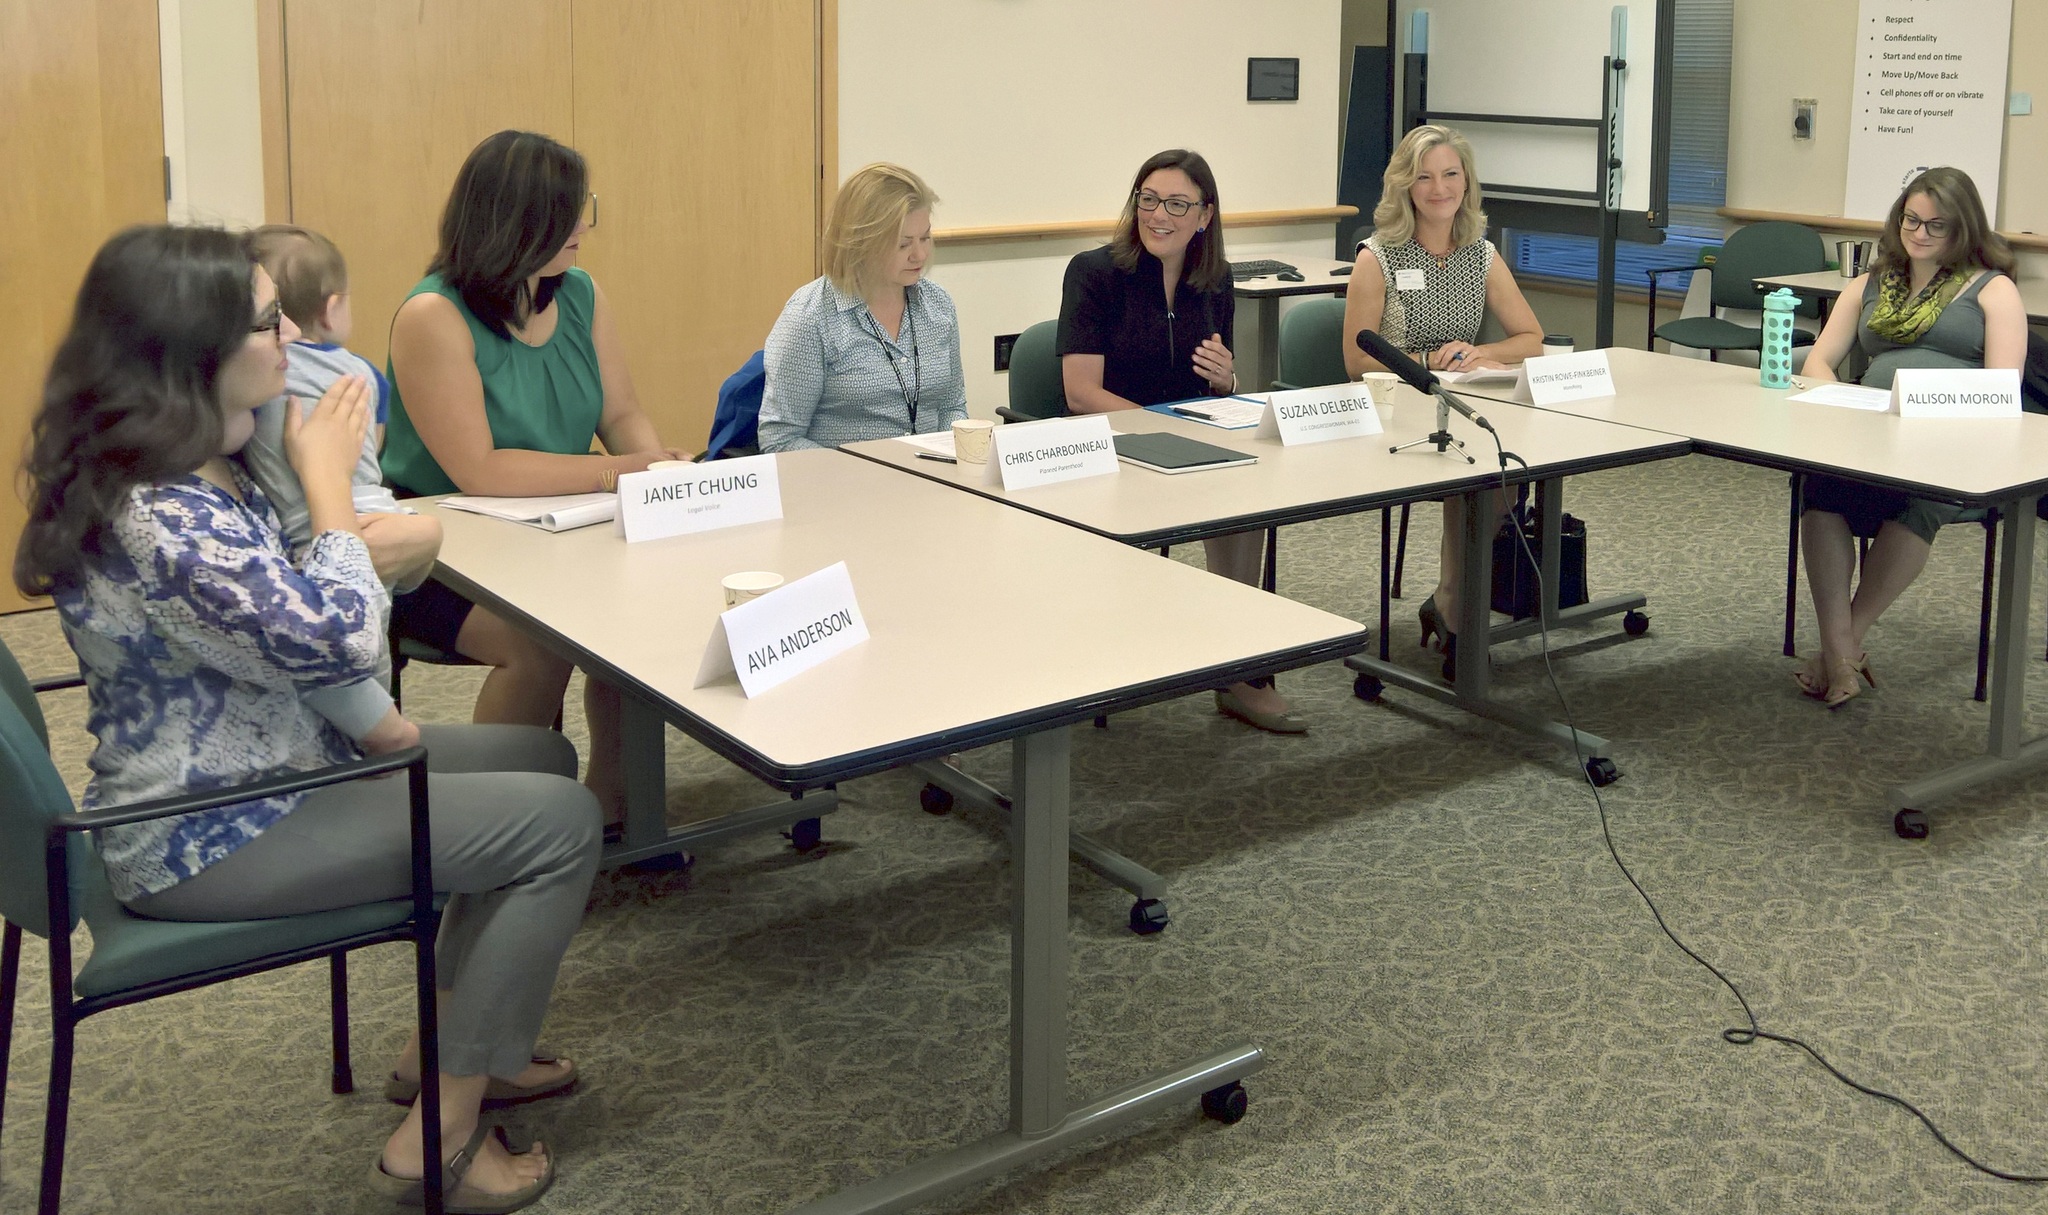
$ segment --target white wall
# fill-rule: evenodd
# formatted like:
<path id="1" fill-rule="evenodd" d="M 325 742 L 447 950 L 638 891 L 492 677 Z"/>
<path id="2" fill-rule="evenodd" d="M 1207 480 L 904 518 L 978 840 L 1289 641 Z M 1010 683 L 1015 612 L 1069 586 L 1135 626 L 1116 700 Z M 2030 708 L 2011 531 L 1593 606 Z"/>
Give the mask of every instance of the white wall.
<path id="1" fill-rule="evenodd" d="M 1099 219 L 1115 215 L 1138 163 L 1164 147 L 1191 146 L 1210 159 L 1226 211 L 1328 206 L 1336 199 L 1341 2 L 1331 0 L 839 0 L 839 162 L 843 173 L 876 160 L 895 160 L 921 173 L 940 197 L 937 228 Z M 1006 378 L 993 371 L 993 338 L 1057 316 L 1064 265 L 1095 239 L 942 246 L 930 275 L 953 295 L 960 315 L 970 411 L 985 418 L 1007 400 Z M 1330 256 L 1331 224 L 1229 231 L 1230 257 Z M 1293 103 L 1249 103 L 1245 99 L 1247 56 L 1300 58 L 1302 99 Z M 1252 352 L 1240 337 L 1240 362 Z"/>
<path id="2" fill-rule="evenodd" d="M 164 90 L 165 150 L 171 161 L 171 200 L 167 210 L 171 221 L 250 227 L 264 222 L 265 211 L 255 5 L 249 0 L 159 0 L 160 48 Z"/>

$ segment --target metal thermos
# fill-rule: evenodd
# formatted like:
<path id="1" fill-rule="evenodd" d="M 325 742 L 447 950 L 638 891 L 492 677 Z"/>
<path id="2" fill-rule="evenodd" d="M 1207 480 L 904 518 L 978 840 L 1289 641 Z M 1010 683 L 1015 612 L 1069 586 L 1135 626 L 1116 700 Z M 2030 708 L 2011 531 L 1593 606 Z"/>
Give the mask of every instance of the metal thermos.
<path id="1" fill-rule="evenodd" d="M 1868 272 L 1874 257 L 1874 242 L 1867 240 L 1843 240 L 1835 242 L 1840 274 L 1843 278 L 1853 278 Z"/>

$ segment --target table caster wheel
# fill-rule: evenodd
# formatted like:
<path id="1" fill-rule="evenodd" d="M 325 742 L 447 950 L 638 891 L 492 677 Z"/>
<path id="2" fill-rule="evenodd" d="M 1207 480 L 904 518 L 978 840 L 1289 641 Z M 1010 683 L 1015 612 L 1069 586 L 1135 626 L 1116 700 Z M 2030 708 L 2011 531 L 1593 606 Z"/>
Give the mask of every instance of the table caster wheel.
<path id="1" fill-rule="evenodd" d="M 802 853 L 810 852 L 820 847 L 822 840 L 821 820 L 817 818 L 809 818 L 793 823 L 784 835 L 795 851 Z"/>
<path id="2" fill-rule="evenodd" d="M 1227 1125 L 1238 1123 L 1247 1113 L 1248 1096 L 1241 1083 L 1234 1082 L 1206 1092 L 1201 1097 L 1201 1108 L 1205 1116 Z"/>
<path id="3" fill-rule="evenodd" d="M 1929 823 L 1924 813 L 1916 810 L 1904 809 L 1895 813 L 1893 824 L 1896 835 L 1901 838 L 1917 840 L 1927 838 L 1929 834 Z"/>
<path id="4" fill-rule="evenodd" d="M 1379 700 L 1384 690 L 1384 682 L 1376 676 L 1361 673 L 1355 677 L 1353 688 L 1355 697 L 1368 702 L 1375 702 Z"/>
<path id="5" fill-rule="evenodd" d="M 1637 610 L 1630 610 L 1625 613 L 1622 620 L 1624 632 L 1630 637 L 1638 637 L 1647 633 L 1650 619 L 1647 614 Z"/>
<path id="6" fill-rule="evenodd" d="M 1588 780 L 1597 788 L 1603 788 L 1611 785 L 1621 777 L 1621 772 L 1608 757 L 1594 756 L 1585 760 L 1585 773 Z"/>
<path id="7" fill-rule="evenodd" d="M 1165 904 L 1159 899 L 1140 899 L 1134 903 L 1130 911 L 1129 924 L 1130 930 L 1139 935 L 1151 935 L 1159 933 L 1169 924 L 1170 918 Z"/>
<path id="8" fill-rule="evenodd" d="M 1109 726 L 1109 717 L 1106 715 L 1098 715 L 1093 720 L 1093 728 L 1106 730 Z"/>
<path id="9" fill-rule="evenodd" d="M 935 816 L 947 814 L 954 806 L 954 797 L 951 792 L 936 785 L 927 784 L 919 792 L 920 807 L 926 812 Z"/>

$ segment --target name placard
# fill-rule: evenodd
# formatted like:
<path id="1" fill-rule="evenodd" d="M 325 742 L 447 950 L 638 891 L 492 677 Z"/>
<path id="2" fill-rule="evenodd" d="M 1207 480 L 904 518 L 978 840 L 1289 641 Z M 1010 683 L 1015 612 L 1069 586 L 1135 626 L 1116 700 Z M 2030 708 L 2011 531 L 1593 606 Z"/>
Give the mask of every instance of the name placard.
<path id="1" fill-rule="evenodd" d="M 1278 438 L 1285 447 L 1382 433 L 1383 428 L 1366 385 L 1358 382 L 1270 393 L 1255 438 Z"/>
<path id="2" fill-rule="evenodd" d="M 2020 372 L 2016 369 L 1922 369 L 1901 369 L 1894 375 L 1889 411 L 1903 418 L 1979 418 L 2018 417 L 2022 411 L 2020 396 Z"/>
<path id="3" fill-rule="evenodd" d="M 771 454 L 692 465 L 686 468 L 650 470 L 618 477 L 620 529 L 629 543 L 782 518 L 783 511 L 775 456 Z"/>
<path id="4" fill-rule="evenodd" d="M 995 427 L 990 456 L 983 475 L 984 484 L 999 483 L 1009 492 L 1076 479 L 1119 472 L 1119 464 L 1114 448 L 1113 433 L 1107 417 L 1098 414 Z"/>
<path id="5" fill-rule="evenodd" d="M 1582 399 L 1614 396 L 1615 390 L 1606 350 L 1596 350 L 1530 358 L 1524 363 L 1524 373 L 1532 404 L 1544 406 Z"/>
<path id="6" fill-rule="evenodd" d="M 725 611 L 713 631 L 692 687 L 700 688 L 734 675 L 749 699 L 868 640 L 869 633 L 857 602 L 845 562 L 841 562 Z"/>

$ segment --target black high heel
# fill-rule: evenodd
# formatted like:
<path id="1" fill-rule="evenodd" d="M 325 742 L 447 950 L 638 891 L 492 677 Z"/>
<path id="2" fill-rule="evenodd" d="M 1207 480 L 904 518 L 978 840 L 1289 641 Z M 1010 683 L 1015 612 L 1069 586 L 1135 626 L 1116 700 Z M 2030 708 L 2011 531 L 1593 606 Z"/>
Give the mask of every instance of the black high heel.
<path id="1" fill-rule="evenodd" d="M 1438 647 L 1445 656 L 1442 668 L 1442 675 L 1446 682 L 1455 682 L 1456 635 L 1449 627 L 1448 622 L 1437 607 L 1432 593 L 1418 608 L 1421 630 L 1420 646 L 1431 649 L 1431 636 L 1439 638 L 1441 643 Z"/>

